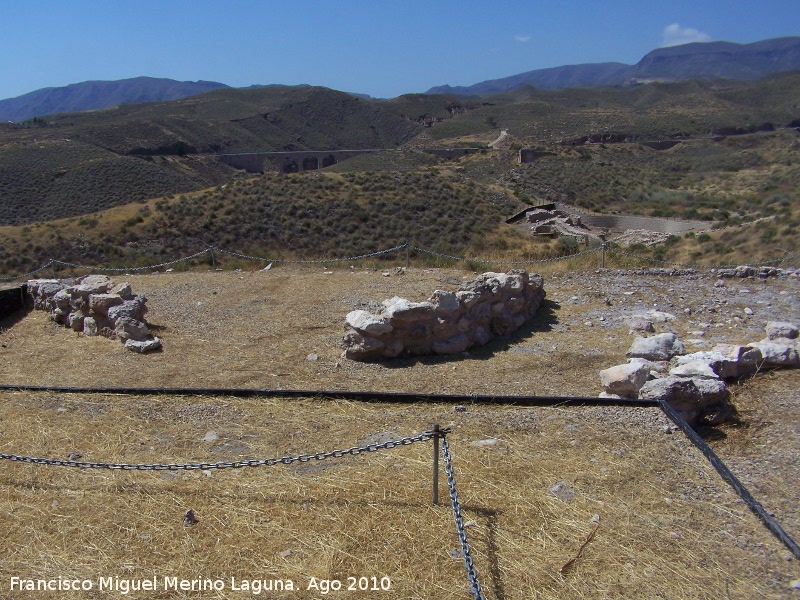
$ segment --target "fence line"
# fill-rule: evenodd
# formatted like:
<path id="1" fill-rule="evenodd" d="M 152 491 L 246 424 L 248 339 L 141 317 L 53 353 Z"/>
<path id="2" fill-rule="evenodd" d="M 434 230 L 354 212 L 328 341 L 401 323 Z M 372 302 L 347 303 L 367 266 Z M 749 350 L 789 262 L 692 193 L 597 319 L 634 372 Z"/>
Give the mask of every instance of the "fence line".
<path id="1" fill-rule="evenodd" d="M 324 264 L 357 261 L 406 250 L 406 266 L 410 266 L 409 251 L 413 250 L 422 254 L 459 262 L 506 265 L 529 265 L 550 263 L 567 260 L 600 252 L 602 257 L 600 266 L 604 267 L 606 253 L 614 254 L 652 263 L 675 267 L 712 270 L 734 268 L 742 264 L 753 266 L 779 265 L 800 258 L 800 253 L 786 254 L 782 257 L 753 263 L 749 262 L 721 265 L 705 265 L 690 263 L 671 262 L 623 251 L 607 243 L 578 253 L 542 259 L 513 260 L 472 258 L 447 254 L 413 245 L 409 242 L 394 247 L 356 256 L 307 260 L 271 258 L 244 254 L 212 246 L 193 254 L 170 261 L 138 267 L 111 267 L 84 265 L 51 258 L 44 265 L 26 273 L 0 277 L 0 281 L 12 281 L 26 278 L 51 267 L 55 276 L 55 266 L 61 266 L 103 272 L 138 272 L 172 266 L 207 254 L 215 265 L 215 252 L 243 259 L 269 263 L 298 264 Z"/>
<path id="2" fill-rule="evenodd" d="M 320 461 L 330 458 L 340 458 L 349 455 L 353 456 L 363 453 L 391 449 L 401 445 L 406 446 L 417 442 L 430 440 L 440 435 L 446 435 L 450 429 L 441 429 L 436 432 L 428 431 L 418 435 L 385 442 L 352 447 L 346 449 L 266 459 L 208 463 L 189 463 L 175 464 L 165 463 L 157 464 L 92 462 L 25 456 L 14 454 L 0 453 L 0 459 L 9 461 L 54 466 L 71 467 L 85 469 L 96 469 L 152 471 L 201 470 L 253 467 L 287 465 L 297 462 L 305 463 L 314 460 Z"/>
<path id="3" fill-rule="evenodd" d="M 632 253 L 627 252 L 611 247 L 607 247 L 606 251 L 610 253 L 638 259 L 648 262 L 682 268 L 707 269 L 728 269 L 736 267 L 744 263 L 721 265 L 705 265 L 689 263 L 683 263 L 671 262 L 650 257 L 646 257 Z M 781 258 L 758 262 L 749 262 L 745 265 L 753 267 L 770 265 L 775 263 L 779 264 L 786 261 L 800 258 L 800 253 L 786 255 Z"/>
<path id="4" fill-rule="evenodd" d="M 362 453 L 393 449 L 398 446 L 433 440 L 434 450 L 433 502 L 438 504 L 438 451 L 440 442 L 456 529 L 471 591 L 476 600 L 485 600 L 471 554 L 461 510 L 447 435 L 451 432 L 451 428 L 440 428 L 437 423 L 433 428 L 420 434 L 386 442 L 351 447 L 347 449 L 258 460 L 210 463 L 151 464 L 87 462 L 0 453 L 0 459 L 33 464 L 91 469 L 132 470 L 145 471 L 218 469 L 269 466 L 358 455 Z M 626 401 L 624 405 L 643 407 L 657 406 L 680 428 L 690 441 L 699 449 L 721 476 L 734 490 L 771 533 L 800 560 L 800 547 L 752 495 L 708 445 L 668 403 L 663 401 Z M 593 397 L 577 398 L 555 397 L 507 397 L 516 399 L 515 404 L 528 406 L 539 405 L 560 406 L 582 404 L 615 404 Z M 50 389 L 19 386 L 0 385 L 0 389 Z M 276 392 L 269 390 L 253 390 L 245 389 L 240 392 L 261 394 Z M 426 395 L 441 400 L 453 400 L 452 396 Z M 369 395 L 376 397 L 395 395 L 378 392 Z M 141 389 L 140 392 L 153 392 L 153 389 Z M 407 395 L 399 394 L 404 401 Z M 526 400 L 538 400 L 529 404 Z"/>
<path id="5" fill-rule="evenodd" d="M 0 453 L 0 460 L 50 466 L 70 467 L 84 469 L 103 469 L 133 471 L 156 471 L 199 470 L 289 465 L 297 462 L 304 463 L 314 460 L 323 460 L 393 449 L 399 446 L 407 446 L 419 442 L 434 440 L 434 505 L 438 500 L 438 447 L 441 439 L 441 455 L 444 463 L 456 530 L 460 543 L 463 560 L 472 592 L 476 600 L 485 600 L 474 565 L 458 498 L 451 454 L 446 436 L 451 432 L 451 428 L 440 428 L 437 423 L 433 429 L 417 435 L 344 449 L 268 459 L 210 463 L 154 464 L 93 462 L 26 456 L 14 454 Z"/>

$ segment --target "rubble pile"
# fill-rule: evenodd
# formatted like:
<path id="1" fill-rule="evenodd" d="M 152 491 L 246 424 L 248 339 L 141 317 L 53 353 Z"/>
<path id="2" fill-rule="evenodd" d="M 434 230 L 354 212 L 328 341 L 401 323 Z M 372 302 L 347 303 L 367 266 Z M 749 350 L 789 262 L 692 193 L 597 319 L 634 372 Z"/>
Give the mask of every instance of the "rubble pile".
<path id="1" fill-rule="evenodd" d="M 664 333 L 645 337 L 637 336 L 627 353 L 628 363 L 611 367 L 599 372 L 604 391 L 602 397 L 653 399 L 667 401 L 691 425 L 718 425 L 728 420 L 733 413 L 733 408 L 729 401 L 730 395 L 726 382 L 755 374 L 761 369 L 800 366 L 798 351 L 798 325 L 781 321 L 771 321 L 766 323 L 764 339 L 743 345 L 731 344 L 717 344 L 712 350 L 685 354 L 685 345 L 672 333 Z"/>

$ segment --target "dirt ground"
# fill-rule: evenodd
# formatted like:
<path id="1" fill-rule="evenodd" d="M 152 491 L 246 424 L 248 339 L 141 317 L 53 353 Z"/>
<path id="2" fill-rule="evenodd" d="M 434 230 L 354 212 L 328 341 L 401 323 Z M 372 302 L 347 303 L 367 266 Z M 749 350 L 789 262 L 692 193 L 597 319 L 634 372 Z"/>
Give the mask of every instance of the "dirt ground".
<path id="1" fill-rule="evenodd" d="M 437 422 L 453 428 L 449 438 L 477 570 L 487 598 L 796 598 L 800 563 L 769 533 L 702 456 L 656 408 L 524 408 L 516 406 L 357 403 L 306 398 L 291 400 L 200 395 L 191 397 L 3 391 L 0 412 L 1 452 L 108 462 L 212 462 L 322 451 L 417 434 Z M 796 279 L 730 281 L 716 288 L 714 276 L 653 277 L 609 272 L 544 273 L 547 298 L 536 318 L 511 337 L 457 356 L 359 363 L 340 358 L 344 315 L 355 308 L 369 308 L 394 295 L 422 301 L 436 289 L 452 290 L 475 274 L 455 269 L 410 269 L 404 273 L 367 269 L 276 268 L 265 272 L 168 273 L 117 277 L 148 297 L 148 323 L 164 344 L 164 351 L 140 356 L 105 338 L 88 338 L 51 324 L 42 312 L 0 323 L 2 384 L 388 391 L 471 394 L 596 396 L 601 390 L 597 371 L 622 362 L 632 339 L 624 318 L 653 308 L 675 314 L 676 320 L 656 324 L 659 331 L 675 331 L 691 351 L 718 343 L 761 340 L 766 320 L 800 321 L 800 290 Z M 40 597 L 10 589 L 11 578 L 80 578 L 96 582 L 93 591 L 63 594 L 68 597 L 107 597 L 96 585 L 101 577 L 140 581 L 156 577 L 157 590 L 135 592 L 139 598 L 221 598 L 253 596 L 233 586 L 245 579 L 291 579 L 299 591 L 263 592 L 260 597 L 467 598 L 469 592 L 443 480 L 440 506 L 430 505 L 431 443 L 334 460 L 268 468 L 152 473 L 77 470 L 3 462 L 0 476 L 3 552 L 0 562 L 0 597 Z M 740 422 L 705 434 L 721 457 L 794 539 L 800 538 L 800 371 L 767 372 L 733 386 Z M 391 580 L 391 590 L 321 592 L 307 587 L 311 579 L 342 579 L 352 576 Z M 221 579 L 225 590 L 197 592 L 164 589 L 164 577 Z M 191 507 L 199 517 L 196 525 L 183 526 L 183 513 Z"/>

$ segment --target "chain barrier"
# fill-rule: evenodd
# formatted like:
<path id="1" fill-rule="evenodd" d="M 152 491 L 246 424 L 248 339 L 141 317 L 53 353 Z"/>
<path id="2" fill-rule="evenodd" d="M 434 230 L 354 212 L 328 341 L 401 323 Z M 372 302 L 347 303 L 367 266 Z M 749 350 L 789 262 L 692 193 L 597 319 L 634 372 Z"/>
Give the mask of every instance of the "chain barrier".
<path id="1" fill-rule="evenodd" d="M 211 248 L 221 253 L 241 258 L 266 262 L 300 264 L 320 264 L 360 260 L 394 252 L 404 248 L 409 244 L 405 243 L 404 244 L 391 248 L 367 254 L 349 257 L 307 260 L 272 259 L 247 255 L 214 247 Z"/>
<path id="2" fill-rule="evenodd" d="M 476 259 L 461 257 L 440 253 L 430 250 L 421 248 L 414 246 L 413 250 L 426 254 L 443 258 L 460 261 L 471 262 L 475 262 L 487 264 L 500 264 L 511 265 L 534 264 L 548 263 L 557 261 L 566 260 L 580 256 L 589 254 L 600 251 L 600 247 L 584 251 L 579 253 L 545 259 L 540 259 L 524 261 L 514 261 L 494 260 Z"/>
<path id="3" fill-rule="evenodd" d="M 467 536 L 459 502 L 451 456 L 446 435 L 441 435 L 441 450 L 445 468 L 455 523 L 465 567 L 467 572 L 467 577 L 470 583 L 472 594 L 476 600 L 485 600 L 471 554 L 471 549 L 467 540 Z"/>
<path id="4" fill-rule="evenodd" d="M 361 255 L 347 257 L 306 260 L 274 259 L 244 254 L 212 246 L 188 256 L 166 262 L 137 267 L 111 267 L 93 266 L 67 262 L 56 259 L 51 259 L 41 267 L 22 274 L 0 277 L 0 281 L 11 281 L 22 279 L 55 265 L 94 271 L 117 272 L 138 272 L 166 267 L 197 258 L 207 253 L 211 254 L 213 261 L 213 251 L 243 259 L 273 263 L 296 264 L 325 264 L 361 260 L 395 252 L 403 249 L 412 250 L 428 255 L 451 260 L 487 264 L 518 265 L 544 264 L 572 259 L 602 251 L 602 246 L 573 254 L 549 258 L 520 261 L 494 260 L 464 257 L 446 254 L 411 245 L 407 242 L 398 246 Z M 735 268 L 739 264 L 719 265 L 706 265 L 672 262 L 638 255 L 607 246 L 604 251 L 644 261 L 678 268 L 714 269 Z M 754 267 L 781 263 L 800 258 L 800 252 L 780 258 L 747 264 Z"/>
<path id="5" fill-rule="evenodd" d="M 135 271 L 149 270 L 173 265 L 182 262 L 187 261 L 207 253 L 213 248 L 209 248 L 194 254 L 171 261 L 162 263 L 138 267 L 97 267 L 65 262 L 55 259 L 51 259 L 51 264 L 58 264 L 75 268 L 79 268 L 91 270 L 116 272 Z"/>
<path id="6" fill-rule="evenodd" d="M 29 276 L 37 273 L 45 269 L 53 264 L 53 258 L 44 265 L 38 268 L 26 273 L 20 275 L 0 277 L 0 281 L 12 281 L 18 279 L 25 278 Z"/>
<path id="7" fill-rule="evenodd" d="M 717 265 L 704 265 L 688 263 L 678 263 L 661 260 L 654 258 L 641 256 L 610 247 L 606 247 L 606 251 L 612 253 L 621 255 L 663 265 L 677 267 L 703 269 L 724 269 L 735 268 L 741 264 Z M 779 259 L 775 259 L 754 263 L 747 263 L 747 265 L 752 267 L 765 266 L 775 263 L 780 263 L 800 257 L 800 253 L 796 254 L 788 255 Z"/>
<path id="8" fill-rule="evenodd" d="M 46 458 L 0 453 L 0 459 L 31 464 L 89 469 L 102 469 L 132 471 L 159 471 L 202 470 L 287 465 L 349 456 L 396 448 L 434 439 L 441 440 L 441 449 L 456 527 L 472 592 L 476 600 L 485 600 L 474 565 L 458 498 L 451 456 L 446 436 L 450 432 L 450 428 L 438 429 L 438 425 L 434 430 L 394 440 L 330 451 L 268 459 L 207 463 L 155 463 L 151 464 L 133 463 L 110 463 Z"/>
<path id="9" fill-rule="evenodd" d="M 41 267 L 26 273 L 10 276 L 0 277 L 0 281 L 11 281 L 24 278 L 57 264 L 68 267 L 97 271 L 116 272 L 135 272 L 155 269 L 170 266 L 193 259 L 208 253 L 218 252 L 240 258 L 266 262 L 297 264 L 320 264 L 351 261 L 360 260 L 394 252 L 407 247 L 408 242 L 395 247 L 362 255 L 339 258 L 333 258 L 310 260 L 273 259 L 243 254 L 211 246 L 194 254 L 166 262 L 137 267 L 108 267 L 84 265 L 62 261 L 57 259 L 51 259 Z"/>
<path id="10" fill-rule="evenodd" d="M 52 466 L 72 467 L 86 469 L 102 469 L 134 471 L 158 471 L 203 470 L 284 465 L 289 465 L 296 462 L 304 463 L 313 460 L 319 461 L 331 458 L 341 458 L 349 455 L 354 456 L 362 453 L 393 449 L 398 446 L 407 446 L 417 442 L 431 440 L 436 434 L 430 430 L 415 436 L 406 437 L 401 439 L 331 451 L 256 460 L 247 460 L 228 462 L 201 463 L 165 464 L 143 464 L 88 462 L 73 460 L 55 459 L 0 453 L 0 459 L 12 461 Z"/>

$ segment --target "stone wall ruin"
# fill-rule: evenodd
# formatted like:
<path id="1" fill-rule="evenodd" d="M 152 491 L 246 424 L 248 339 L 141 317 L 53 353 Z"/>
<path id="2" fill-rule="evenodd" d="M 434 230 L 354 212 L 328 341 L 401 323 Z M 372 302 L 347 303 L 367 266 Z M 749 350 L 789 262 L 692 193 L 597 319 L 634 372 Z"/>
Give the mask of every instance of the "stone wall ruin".
<path id="1" fill-rule="evenodd" d="M 508 336 L 534 315 L 545 297 L 542 277 L 522 270 L 512 270 L 507 273 L 487 272 L 465 284 L 456 292 L 436 290 L 426 302 L 413 302 L 396 296 L 383 302 L 383 310 L 378 315 L 364 310 L 355 310 L 347 314 L 343 341 L 344 357 L 357 360 L 364 360 L 410 356 L 462 353 L 472 347 L 483 345 L 495 337 Z"/>
<path id="2" fill-rule="evenodd" d="M 718 344 L 711 350 L 685 354 L 685 345 L 671 332 L 643 337 L 637 336 L 627 353 L 628 363 L 614 366 L 599 372 L 604 391 L 599 396 L 609 398 L 632 398 L 662 400 L 668 402 L 690 426 L 719 425 L 732 417 L 736 411 L 729 400 L 731 395 L 727 382 L 751 376 L 766 369 L 800 366 L 798 342 L 800 331 L 796 323 L 773 321 L 766 323 L 766 338 L 743 345 L 724 343 Z M 635 318 L 649 324 L 648 330 L 652 332 L 654 325 L 643 315 Z M 672 318 L 668 313 L 660 313 Z"/>
<path id="3" fill-rule="evenodd" d="M 128 349 L 141 353 L 161 348 L 160 338 L 150 335 L 144 316 L 147 312 L 146 297 L 140 294 L 134 295 L 128 282 L 117 284 L 104 275 L 88 275 L 72 280 L 46 279 L 29 280 L 27 284 L 28 302 L 32 304 L 34 309 L 50 311 L 50 320 L 88 336 L 100 335 L 122 341 Z"/>

